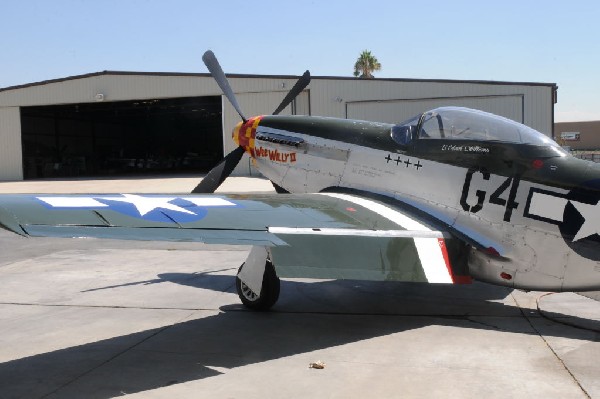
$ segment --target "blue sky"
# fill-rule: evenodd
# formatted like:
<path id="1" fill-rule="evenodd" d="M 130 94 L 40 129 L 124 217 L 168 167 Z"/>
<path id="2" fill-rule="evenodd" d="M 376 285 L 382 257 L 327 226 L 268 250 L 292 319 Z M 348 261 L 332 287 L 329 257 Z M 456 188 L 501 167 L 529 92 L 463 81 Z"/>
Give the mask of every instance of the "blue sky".
<path id="1" fill-rule="evenodd" d="M 264 1 L 120 0 L 85 1 L 67 0 L 0 0 L 0 52 L 0 87 L 105 70 L 168 72 L 207 72 L 200 58 L 205 49 L 212 49 L 217 55 L 225 71 L 231 73 L 282 74 L 298 75 L 308 68 L 313 75 L 352 76 L 354 61 L 363 49 L 369 49 L 378 59 L 384 68 L 374 75 L 381 77 L 496 80 L 557 83 L 559 87 L 555 121 L 600 120 L 600 2 L 596 1 L 435 1 L 428 2 L 327 0 Z"/>

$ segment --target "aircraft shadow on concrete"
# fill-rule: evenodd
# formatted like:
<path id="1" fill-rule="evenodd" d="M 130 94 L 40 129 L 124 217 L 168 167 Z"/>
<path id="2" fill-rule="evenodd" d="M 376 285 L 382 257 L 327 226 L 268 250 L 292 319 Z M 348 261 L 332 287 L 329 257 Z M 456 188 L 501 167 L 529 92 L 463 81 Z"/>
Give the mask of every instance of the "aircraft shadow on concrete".
<path id="1" fill-rule="evenodd" d="M 459 286 L 435 285 L 424 283 L 378 282 L 347 280 L 311 281 L 281 280 L 281 297 L 272 311 L 285 309 L 285 313 L 320 313 L 363 314 L 434 315 L 461 316 L 486 314 L 489 310 L 488 300 L 501 300 L 508 296 L 512 290 L 508 288 L 480 283 Z M 89 289 L 81 292 L 92 292 L 132 286 L 171 283 L 207 290 L 235 293 L 235 278 L 231 275 L 218 274 L 224 272 L 231 272 L 236 269 L 226 269 L 195 273 L 161 273 L 154 279 Z M 241 304 L 220 308 L 224 310 L 242 310 Z M 514 308 L 507 307 L 501 315 L 514 315 Z"/>
<path id="2" fill-rule="evenodd" d="M 41 397 L 65 397 L 108 398 L 216 376 L 228 369 L 254 364 L 435 325 L 535 335 L 539 334 L 523 316 L 521 308 L 494 302 L 510 294 L 510 289 L 483 284 L 461 287 L 395 283 L 370 283 L 350 281 L 331 281 L 312 283 L 282 281 L 282 295 L 272 312 L 247 312 L 239 305 L 223 306 L 218 314 L 168 326 L 32 356 L 0 364 L 0 396 L 20 398 Z M 232 291 L 234 277 L 230 275 L 165 273 L 152 280 L 137 284 L 155 284 L 173 282 L 199 288 Z M 593 340 L 594 335 L 587 331 L 554 324 L 543 334 L 579 339 Z M 298 364 L 300 370 L 307 364 Z"/>

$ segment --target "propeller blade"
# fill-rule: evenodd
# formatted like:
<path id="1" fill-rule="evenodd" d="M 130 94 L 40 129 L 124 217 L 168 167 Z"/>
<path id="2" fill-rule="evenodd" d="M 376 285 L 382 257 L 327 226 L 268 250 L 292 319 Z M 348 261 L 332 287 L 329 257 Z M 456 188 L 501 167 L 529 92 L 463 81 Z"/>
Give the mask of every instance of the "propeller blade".
<path id="1" fill-rule="evenodd" d="M 245 151 L 244 147 L 239 146 L 231 152 L 217 165 L 209 172 L 206 176 L 192 191 L 192 193 L 213 193 L 232 172 L 240 161 Z"/>
<path id="2" fill-rule="evenodd" d="M 307 87 L 311 80 L 310 76 L 310 72 L 307 70 L 299 79 L 288 93 L 281 103 L 273 113 L 273 115 L 277 115 L 291 103 L 295 97 L 296 97 Z"/>
<path id="3" fill-rule="evenodd" d="M 216 57 L 212 51 L 208 50 L 204 54 L 202 58 L 204 63 L 224 94 L 245 123 L 247 119 L 243 114 L 235 96 L 225 75 Z"/>

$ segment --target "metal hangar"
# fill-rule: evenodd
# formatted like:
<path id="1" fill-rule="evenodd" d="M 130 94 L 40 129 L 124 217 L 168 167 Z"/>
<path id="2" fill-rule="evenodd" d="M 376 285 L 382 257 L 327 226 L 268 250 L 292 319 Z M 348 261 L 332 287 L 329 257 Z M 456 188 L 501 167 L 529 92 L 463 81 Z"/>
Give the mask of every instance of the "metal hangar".
<path id="1" fill-rule="evenodd" d="M 16 180 L 55 177 L 82 177 L 169 173 L 201 173 L 207 171 L 236 146 L 231 140 L 231 132 L 239 118 L 232 106 L 222 98 L 220 90 L 209 74 L 157 73 L 104 71 L 0 89 L 0 180 Z M 337 77 L 313 77 L 309 86 L 282 114 L 303 114 L 378 121 L 391 123 L 400 122 L 426 110 L 445 105 L 467 106 L 505 116 L 552 136 L 557 85 L 550 83 L 402 79 L 368 79 Z M 293 76 L 241 75 L 227 75 L 242 108 L 247 115 L 271 114 L 298 78 Z M 252 170 L 249 160 L 242 160 L 235 173 L 248 175 Z"/>

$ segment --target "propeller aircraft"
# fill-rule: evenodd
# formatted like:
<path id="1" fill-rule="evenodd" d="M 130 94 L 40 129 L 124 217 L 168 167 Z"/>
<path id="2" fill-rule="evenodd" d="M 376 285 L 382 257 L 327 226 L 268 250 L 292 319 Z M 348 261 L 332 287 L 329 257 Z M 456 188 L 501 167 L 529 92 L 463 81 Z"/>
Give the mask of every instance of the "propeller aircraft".
<path id="1" fill-rule="evenodd" d="M 245 117 L 222 69 L 212 51 L 204 53 L 204 63 L 242 120 L 231 134 L 237 146 L 187 195 L 106 195 L 0 195 L 0 226 L 24 236 L 92 237 L 143 240 L 167 240 L 252 245 L 247 261 L 241 266 L 236 279 L 238 295 L 247 308 L 267 310 L 279 299 L 280 277 L 418 282 L 423 283 L 462 284 L 475 280 L 527 290 L 562 291 L 600 290 L 600 165 L 572 157 L 550 138 L 524 125 L 496 115 L 461 107 L 444 107 L 430 110 L 400 124 L 392 124 L 311 116 L 278 115 L 310 84 L 310 73 L 306 71 L 271 115 Z M 274 184 L 277 194 L 213 194 L 246 152 L 257 169 Z"/>

